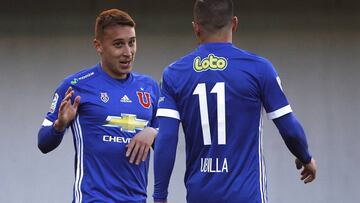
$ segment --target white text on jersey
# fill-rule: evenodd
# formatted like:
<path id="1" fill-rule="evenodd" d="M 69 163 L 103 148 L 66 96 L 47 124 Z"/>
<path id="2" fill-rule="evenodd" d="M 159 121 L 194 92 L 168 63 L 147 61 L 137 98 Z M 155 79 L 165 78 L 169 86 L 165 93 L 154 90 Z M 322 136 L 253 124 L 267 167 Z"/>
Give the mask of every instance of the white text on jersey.
<path id="1" fill-rule="evenodd" d="M 103 141 L 105 142 L 109 142 L 122 143 L 129 144 L 131 140 L 131 138 L 118 137 L 116 136 L 104 135 L 103 137 Z"/>
<path id="2" fill-rule="evenodd" d="M 221 173 L 228 172 L 228 168 L 227 159 L 225 158 L 221 160 L 218 158 L 201 158 L 201 162 L 200 171 L 204 173 Z"/>
<path id="3" fill-rule="evenodd" d="M 200 72 L 210 70 L 220 70 L 220 71 L 224 70 L 227 66 L 228 62 L 227 61 L 224 57 L 219 57 L 213 54 L 209 54 L 208 56 L 202 59 L 198 56 L 194 59 L 193 66 L 193 67 L 196 72 Z"/>

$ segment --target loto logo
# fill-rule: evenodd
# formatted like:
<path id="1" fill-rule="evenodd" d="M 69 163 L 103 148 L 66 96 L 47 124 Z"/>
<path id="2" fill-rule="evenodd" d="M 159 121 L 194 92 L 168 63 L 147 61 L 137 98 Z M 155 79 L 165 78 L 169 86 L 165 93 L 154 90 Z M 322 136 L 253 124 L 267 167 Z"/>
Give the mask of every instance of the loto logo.
<path id="1" fill-rule="evenodd" d="M 216 56 L 213 54 L 209 54 L 207 57 L 201 60 L 200 56 L 198 56 L 194 59 L 193 66 L 193 67 L 196 72 L 200 72 L 209 70 L 223 70 L 227 67 L 228 63 L 226 59 L 224 57 L 220 57 Z"/>

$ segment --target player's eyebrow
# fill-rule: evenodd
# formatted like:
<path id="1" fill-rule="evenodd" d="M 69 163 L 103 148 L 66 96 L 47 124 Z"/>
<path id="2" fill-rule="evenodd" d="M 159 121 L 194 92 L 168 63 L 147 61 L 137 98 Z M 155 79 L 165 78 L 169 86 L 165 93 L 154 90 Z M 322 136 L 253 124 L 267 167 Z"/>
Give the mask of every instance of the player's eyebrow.
<path id="1" fill-rule="evenodd" d="M 122 38 L 117 38 L 112 41 L 114 42 L 124 42 L 129 41 L 136 40 L 136 37 L 131 37 L 129 38 L 127 39 L 129 40 Z"/>

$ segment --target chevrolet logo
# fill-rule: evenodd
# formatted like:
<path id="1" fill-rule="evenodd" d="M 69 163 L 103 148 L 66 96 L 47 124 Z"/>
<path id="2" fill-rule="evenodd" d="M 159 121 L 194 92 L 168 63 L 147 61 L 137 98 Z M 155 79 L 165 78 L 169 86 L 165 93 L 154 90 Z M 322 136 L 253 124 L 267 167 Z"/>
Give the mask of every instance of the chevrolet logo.
<path id="1" fill-rule="evenodd" d="M 148 121 L 136 118 L 136 115 L 128 114 L 122 114 L 121 117 L 113 116 L 108 116 L 106 119 L 107 124 L 103 126 L 112 127 L 120 127 L 120 130 L 123 131 L 134 133 L 137 132 L 134 130 L 142 130 L 147 126 L 148 122 Z"/>

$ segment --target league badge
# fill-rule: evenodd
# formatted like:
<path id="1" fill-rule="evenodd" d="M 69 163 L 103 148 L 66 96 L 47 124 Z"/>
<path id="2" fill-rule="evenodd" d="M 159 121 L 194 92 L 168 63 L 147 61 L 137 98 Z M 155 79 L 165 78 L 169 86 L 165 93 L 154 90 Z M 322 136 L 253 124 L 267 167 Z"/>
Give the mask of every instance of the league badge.
<path id="1" fill-rule="evenodd" d="M 105 103 L 107 103 L 109 100 L 109 96 L 108 98 L 107 92 L 101 92 L 100 95 L 100 99 Z"/>
<path id="2" fill-rule="evenodd" d="M 57 103 L 59 98 L 59 95 L 56 93 L 55 92 L 52 103 L 51 104 L 49 112 L 52 113 L 54 113 L 56 108 Z"/>

